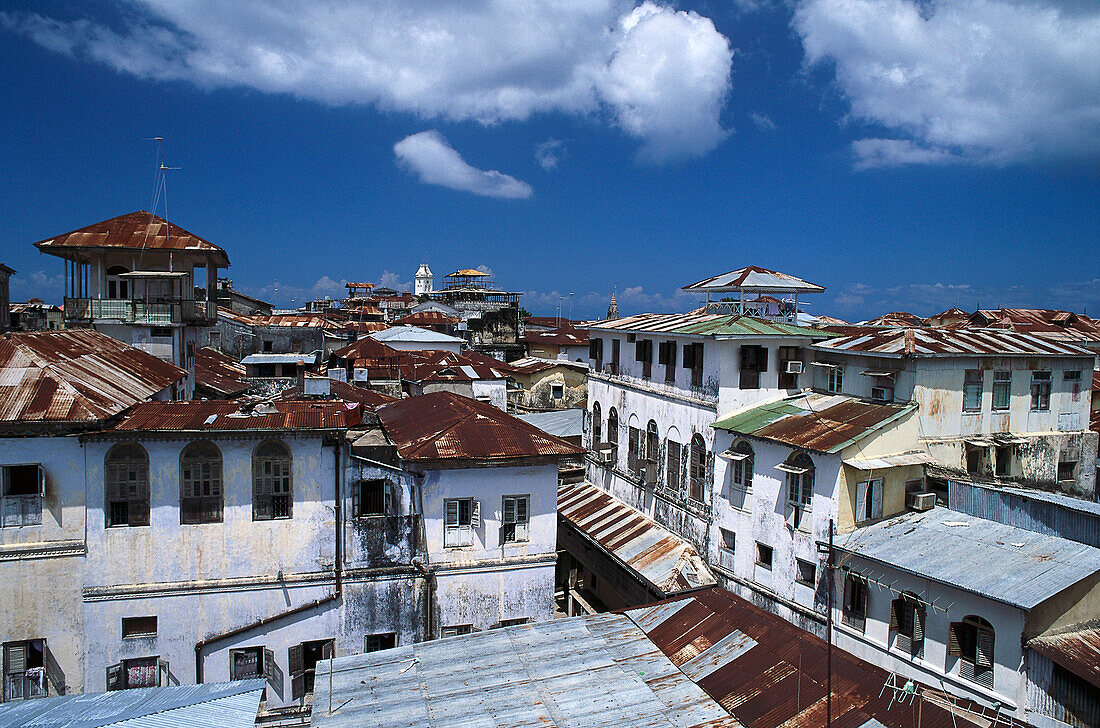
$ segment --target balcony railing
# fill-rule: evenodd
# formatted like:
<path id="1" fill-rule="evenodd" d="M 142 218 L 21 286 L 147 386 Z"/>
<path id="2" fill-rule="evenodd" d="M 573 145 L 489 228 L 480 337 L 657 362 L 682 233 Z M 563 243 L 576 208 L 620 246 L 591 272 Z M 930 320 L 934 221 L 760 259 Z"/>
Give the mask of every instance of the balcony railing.
<path id="1" fill-rule="evenodd" d="M 66 319 L 76 321 L 112 320 L 128 323 L 155 325 L 166 325 L 198 322 L 207 323 L 215 321 L 217 316 L 216 302 L 191 300 L 174 300 L 158 302 L 150 302 L 122 299 L 67 298 L 64 303 Z"/>

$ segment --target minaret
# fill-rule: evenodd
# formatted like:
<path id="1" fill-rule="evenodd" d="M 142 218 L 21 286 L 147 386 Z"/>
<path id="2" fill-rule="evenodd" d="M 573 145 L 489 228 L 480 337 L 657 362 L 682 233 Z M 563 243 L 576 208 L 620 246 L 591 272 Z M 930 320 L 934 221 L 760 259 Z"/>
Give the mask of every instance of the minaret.
<path id="1" fill-rule="evenodd" d="M 605 320 L 614 320 L 620 318 L 616 300 L 615 292 L 611 297 Z"/>
<path id="2" fill-rule="evenodd" d="M 425 261 L 419 268 L 415 276 L 415 296 L 426 295 L 433 293 L 433 274 Z"/>

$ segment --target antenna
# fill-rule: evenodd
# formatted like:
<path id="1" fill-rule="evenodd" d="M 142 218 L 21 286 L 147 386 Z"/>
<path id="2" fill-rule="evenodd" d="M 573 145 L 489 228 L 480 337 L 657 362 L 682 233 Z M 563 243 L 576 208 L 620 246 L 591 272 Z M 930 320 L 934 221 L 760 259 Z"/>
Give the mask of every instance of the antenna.
<path id="1" fill-rule="evenodd" d="M 163 200 L 166 240 L 170 240 L 170 226 L 168 209 L 165 172 L 182 169 L 178 167 L 170 167 L 165 164 L 163 153 L 163 137 L 158 136 L 150 139 L 156 142 L 156 155 L 152 198 L 149 212 L 152 216 L 156 214 L 158 203 Z M 141 249 L 143 253 L 150 229 L 147 226 Z"/>

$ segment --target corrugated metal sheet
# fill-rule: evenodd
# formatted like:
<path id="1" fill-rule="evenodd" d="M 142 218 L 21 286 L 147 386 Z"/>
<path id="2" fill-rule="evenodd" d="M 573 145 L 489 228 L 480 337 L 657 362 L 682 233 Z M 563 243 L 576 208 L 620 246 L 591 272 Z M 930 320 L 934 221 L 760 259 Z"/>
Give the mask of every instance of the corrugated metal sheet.
<path id="1" fill-rule="evenodd" d="M 844 537 L 836 548 L 892 568 L 905 571 L 1026 610 L 1032 609 L 1047 599 L 1100 571 L 1100 549 L 1068 540 L 937 507 L 930 511 L 905 514 L 856 530 Z"/>
<path id="2" fill-rule="evenodd" d="M 465 343 L 463 339 L 438 332 L 414 326 L 394 326 L 387 329 L 370 334 L 369 337 L 384 343 L 388 341 L 415 343 L 429 343 L 444 344 Z"/>
<path id="3" fill-rule="evenodd" d="M 892 422 L 916 409 L 915 405 L 890 404 L 869 402 L 845 395 L 833 395 L 810 392 L 793 396 L 742 411 L 713 423 L 715 428 L 775 441 L 820 452 L 835 453 L 887 426 Z"/>
<path id="4" fill-rule="evenodd" d="M 240 403 L 220 400 L 178 402 L 147 402 L 136 406 L 112 430 L 118 432 L 285 430 L 292 429 L 345 429 L 360 423 L 362 407 L 350 407 L 341 401 L 278 401 L 257 405 L 248 412 L 242 412 Z"/>
<path id="5" fill-rule="evenodd" d="M 460 319 L 443 313 L 438 311 L 421 311 L 401 318 L 394 321 L 394 325 L 404 325 L 424 327 L 427 326 L 452 326 L 460 323 Z"/>
<path id="6" fill-rule="evenodd" d="M 1056 634 L 1037 637 L 1028 642 L 1027 646 L 1096 687 L 1100 687 L 1100 627 L 1094 624 L 1069 630 Z"/>
<path id="7" fill-rule="evenodd" d="M 402 400 L 378 408 L 378 415 L 387 434 L 396 445 L 401 457 L 407 460 L 494 460 L 551 456 L 581 456 L 585 451 L 499 410 L 493 405 L 448 392 L 435 392 Z"/>
<path id="8" fill-rule="evenodd" d="M 219 267 L 229 267 L 228 257 L 224 250 L 206 240 L 146 211 L 138 211 L 103 221 L 60 235 L 33 244 L 42 252 L 61 255 L 74 249 L 102 247 L 141 250 L 165 250 L 197 252 L 209 255 Z"/>
<path id="9" fill-rule="evenodd" d="M 1040 334 L 1048 338 L 1066 341 L 1079 341 L 1096 342 L 1100 341 L 1100 323 L 1086 315 L 1060 310 L 1007 308 L 992 310 L 979 310 L 970 316 L 970 324 L 992 328 L 1001 328 L 1027 333 Z"/>
<path id="10" fill-rule="evenodd" d="M 871 458 L 851 458 L 841 461 L 846 465 L 862 470 L 879 470 L 897 467 L 928 464 L 936 462 L 930 455 L 922 452 L 913 451 Z"/>
<path id="11" fill-rule="evenodd" d="M 823 640 L 723 589 L 713 588 L 648 607 L 633 609 L 624 612 L 674 664 L 695 678 L 699 686 L 748 728 L 801 728 L 826 724 L 826 644 Z M 950 712 L 926 700 L 914 704 L 891 702 L 891 690 L 882 690 L 889 673 L 834 647 L 833 653 L 832 704 L 834 728 L 858 728 L 878 725 L 887 728 L 961 728 L 987 725 Z"/>
<path id="12" fill-rule="evenodd" d="M 1100 503 L 1087 501 L 1062 494 L 1019 488 L 1004 484 L 991 485 L 948 479 L 948 505 L 953 510 L 977 517 L 1036 532 L 1064 538 L 1100 548 Z"/>
<path id="13" fill-rule="evenodd" d="M 634 509 L 589 483 L 559 484 L 558 499 L 558 516 L 590 540 L 599 544 L 626 568 L 640 577 L 659 593 L 665 595 L 716 583 L 715 579 L 693 546 Z"/>
<path id="14" fill-rule="evenodd" d="M 573 408 L 563 410 L 516 415 L 518 418 L 554 436 L 564 438 L 582 436 L 585 411 L 580 409 Z"/>
<path id="15" fill-rule="evenodd" d="M 683 287 L 684 291 L 713 292 L 726 292 L 740 289 L 773 292 L 821 292 L 826 289 L 822 286 L 813 284 L 791 275 L 755 266 L 750 266 L 711 277 Z"/>
<path id="16" fill-rule="evenodd" d="M 352 384 L 330 379 L 328 383 L 332 399 L 336 399 L 350 403 L 358 403 L 367 410 L 374 410 L 383 405 L 397 401 L 396 398 L 376 391 L 356 386 Z M 276 399 L 280 401 L 294 401 L 302 399 L 301 388 L 296 384 L 280 393 Z"/>
<path id="17" fill-rule="evenodd" d="M 324 687 L 316 692 L 311 724 L 317 728 L 449 726 L 475 728 L 531 728 L 597 726 L 608 728 L 736 728 L 740 725 L 677 668 L 626 616 L 603 614 L 500 629 L 333 660 L 331 713 L 328 706 L 329 662 L 319 663 L 316 684 Z"/>
<path id="18" fill-rule="evenodd" d="M 247 390 L 249 385 L 245 377 L 245 368 L 233 358 L 213 348 L 205 347 L 194 353 L 196 384 L 224 396 L 235 396 Z"/>
<path id="19" fill-rule="evenodd" d="M 1090 352 L 1078 346 L 1037 335 L 997 329 L 899 328 L 861 330 L 853 327 L 845 327 L 843 336 L 815 344 L 815 348 L 824 351 L 842 351 L 876 355 L 915 357 L 955 356 L 1093 356 Z"/>
<path id="20" fill-rule="evenodd" d="M 801 337 L 819 339 L 829 338 L 830 334 L 817 329 L 776 322 L 744 315 L 710 314 L 693 312 L 684 314 L 642 314 L 590 324 L 588 329 L 598 331 L 622 331 L 640 333 L 661 333 L 671 335 L 730 337 Z"/>
<path id="21" fill-rule="evenodd" d="M 911 313 L 902 311 L 894 311 L 864 322 L 868 326 L 920 326 L 924 324 L 925 320 Z"/>
<path id="22" fill-rule="evenodd" d="M 318 353 L 255 353 L 242 358 L 241 363 L 247 365 L 276 364 L 296 364 L 301 363 L 312 365 L 316 363 L 318 358 Z"/>
<path id="23" fill-rule="evenodd" d="M 91 693 L 13 702 L 0 705 L 0 728 L 102 728 L 108 726 L 123 728 L 251 728 L 255 723 L 261 697 L 266 684 L 264 680 L 247 680 L 235 682 L 137 689 L 100 693 Z"/>
<path id="24" fill-rule="evenodd" d="M 567 328 L 548 331 L 534 331 L 528 330 L 524 335 L 523 340 L 530 344 L 552 346 L 587 346 L 589 342 L 589 335 L 587 330 Z"/>
<path id="25" fill-rule="evenodd" d="M 186 371 L 149 354 L 89 329 L 72 329 L 52 332 L 14 333 L 0 338 L 0 422 L 93 422 L 107 419 L 163 390 L 186 376 Z"/>

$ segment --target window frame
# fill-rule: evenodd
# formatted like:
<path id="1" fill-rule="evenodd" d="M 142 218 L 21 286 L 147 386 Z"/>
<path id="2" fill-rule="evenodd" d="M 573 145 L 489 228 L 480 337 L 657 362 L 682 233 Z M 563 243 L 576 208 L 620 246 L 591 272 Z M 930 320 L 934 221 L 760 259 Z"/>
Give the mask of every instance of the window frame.
<path id="1" fill-rule="evenodd" d="M 812 588 L 816 588 L 817 578 L 817 563 L 804 559 L 796 557 L 795 559 L 796 575 L 794 580 L 796 584 Z M 808 566 L 810 570 L 810 578 L 806 580 L 804 567 Z"/>
<path id="2" fill-rule="evenodd" d="M 724 551 L 732 554 L 736 552 L 736 532 L 734 531 L 719 527 L 720 539 L 719 548 Z"/>
<path id="3" fill-rule="evenodd" d="M 47 640 L 41 639 L 15 640 L 3 643 L 0 658 L 0 676 L 3 682 L 0 688 L 0 702 L 10 702 L 49 697 L 49 678 L 46 673 L 47 655 Z M 13 653 L 17 647 L 22 649 L 21 663 L 17 669 L 12 669 Z M 37 671 L 39 681 L 35 682 L 28 674 L 32 670 Z M 33 661 L 42 663 L 38 665 L 28 664 Z M 17 685 L 19 696 L 15 694 Z"/>
<path id="4" fill-rule="evenodd" d="M 151 495 L 148 451 L 137 442 L 123 441 L 113 445 L 104 456 L 104 496 L 105 500 L 104 527 L 109 528 L 150 526 Z M 123 510 L 125 505 L 125 518 L 116 518 Z"/>
<path id="5" fill-rule="evenodd" d="M 834 364 L 828 368 L 828 373 L 826 385 L 826 390 L 831 393 L 841 393 L 843 389 L 844 370 L 844 366 L 840 364 Z"/>
<path id="6" fill-rule="evenodd" d="M 502 496 L 501 522 L 501 540 L 502 544 L 524 543 L 530 541 L 530 494 L 522 495 L 508 495 Z M 512 505 L 512 515 L 511 520 L 508 515 L 510 501 Z M 520 506 L 521 502 L 523 506 L 521 510 Z M 522 519 L 520 513 L 522 509 Z"/>
<path id="7" fill-rule="evenodd" d="M 802 528 L 808 521 L 807 517 L 812 511 L 813 492 L 816 478 L 816 466 L 809 454 L 804 451 L 798 451 L 791 454 L 783 464 L 791 468 L 806 468 L 801 472 L 780 469 L 786 473 L 785 483 L 787 498 L 788 517 L 795 529 Z"/>
<path id="8" fill-rule="evenodd" d="M 982 400 L 984 389 L 984 374 L 983 370 L 977 369 L 969 369 L 964 371 L 963 396 L 963 406 L 962 411 L 965 413 L 974 413 L 981 412 L 982 408 Z"/>
<path id="9" fill-rule="evenodd" d="M 841 601 L 841 619 L 842 623 L 861 632 L 865 632 L 869 600 L 869 588 L 868 580 L 862 575 L 849 571 L 842 582 L 843 590 L 843 597 Z"/>
<path id="10" fill-rule="evenodd" d="M 364 654 L 392 649 L 400 646 L 397 632 L 389 632 L 387 633 L 377 633 L 364 635 Z M 392 639 L 392 645 L 386 646 L 381 646 L 381 642 L 390 640 L 388 639 Z M 374 640 L 375 644 L 371 645 L 371 640 Z"/>
<path id="11" fill-rule="evenodd" d="M 745 493 L 751 492 L 755 465 L 755 452 L 749 440 L 741 439 L 732 446 L 731 450 L 735 453 L 748 456 L 731 461 L 731 482 L 734 487 Z"/>
<path id="12" fill-rule="evenodd" d="M 773 569 L 774 559 L 774 547 L 764 543 L 756 541 L 755 565 L 770 571 Z M 765 554 L 767 558 L 765 559 Z"/>
<path id="13" fill-rule="evenodd" d="M 46 491 L 46 471 L 41 463 L 8 463 L 0 466 L 0 528 L 15 527 L 40 526 L 42 522 L 43 501 Z M 35 468 L 36 492 L 20 493 L 11 493 L 12 470 L 16 468 Z"/>
<path id="14" fill-rule="evenodd" d="M 707 488 L 707 475 L 709 455 L 705 441 L 699 433 L 695 433 L 692 437 L 689 446 L 688 495 L 689 499 L 702 504 L 706 503 L 705 499 Z"/>
<path id="15" fill-rule="evenodd" d="M 883 477 L 867 479 L 856 483 L 855 523 L 860 524 L 882 518 L 883 510 L 884 486 Z"/>
<path id="16" fill-rule="evenodd" d="M 1052 374 L 1050 370 L 1036 370 L 1032 371 L 1030 395 L 1031 396 L 1030 407 L 1030 412 L 1045 412 L 1050 411 L 1050 400 L 1051 394 Z"/>
<path id="17" fill-rule="evenodd" d="M 591 417 L 591 435 L 592 449 L 595 449 L 601 442 L 603 432 L 602 417 L 602 409 L 599 402 L 595 401 L 592 406 Z"/>
<path id="18" fill-rule="evenodd" d="M 682 497 L 683 491 L 682 469 L 683 445 L 677 441 L 671 438 L 666 438 L 666 488 Z"/>
<path id="19" fill-rule="evenodd" d="M 1011 370 L 995 370 L 993 375 L 991 411 L 1008 411 L 1011 407 L 1011 394 L 1012 374 Z"/>
<path id="20" fill-rule="evenodd" d="M 990 689 L 994 689 L 994 677 L 996 661 L 995 650 L 995 631 L 991 623 L 983 618 L 975 615 L 967 615 L 962 621 L 950 623 L 949 628 L 947 655 L 957 657 L 959 664 L 959 676 Z"/>
<path id="21" fill-rule="evenodd" d="M 154 638 L 157 636 L 159 624 L 157 615 L 145 615 L 139 616 L 121 617 L 121 636 L 123 640 L 132 639 L 143 639 Z M 149 631 L 150 620 L 152 629 Z"/>
<path id="22" fill-rule="evenodd" d="M 180 525 L 199 525 L 213 523 L 220 523 L 224 521 L 224 460 L 220 449 L 212 440 L 203 439 L 190 442 L 181 451 L 179 458 L 180 502 Z M 209 466 L 209 475 L 204 477 L 200 470 L 198 478 L 190 474 L 196 466 Z M 209 481 L 209 493 L 194 495 L 196 489 L 205 490 L 204 481 Z M 207 447 L 211 448 L 209 452 L 200 452 Z"/>
<path id="23" fill-rule="evenodd" d="M 293 518 L 293 455 L 290 447 L 283 440 L 270 439 L 258 444 L 252 451 L 252 513 L 253 521 L 288 520 Z M 283 455 L 274 455 L 261 452 L 264 448 L 280 447 Z M 263 466 L 271 466 L 272 472 L 277 464 L 285 471 L 280 473 L 262 471 Z M 277 486 L 286 492 L 276 492 Z"/>
<path id="24" fill-rule="evenodd" d="M 464 498 L 449 498 L 443 500 L 444 548 L 463 548 L 475 546 L 475 530 L 481 527 L 480 510 L 480 501 L 471 497 Z M 466 504 L 467 511 L 464 515 L 462 504 Z M 453 503 L 454 517 L 452 519 L 452 507 Z"/>
<path id="25" fill-rule="evenodd" d="M 911 658 L 918 659 L 923 659 L 926 619 L 926 609 L 923 603 L 917 595 L 908 592 L 904 592 L 891 601 L 889 631 L 895 633 L 894 647 Z"/>

